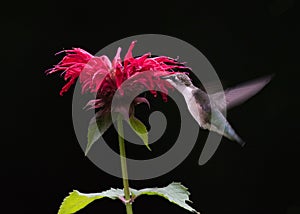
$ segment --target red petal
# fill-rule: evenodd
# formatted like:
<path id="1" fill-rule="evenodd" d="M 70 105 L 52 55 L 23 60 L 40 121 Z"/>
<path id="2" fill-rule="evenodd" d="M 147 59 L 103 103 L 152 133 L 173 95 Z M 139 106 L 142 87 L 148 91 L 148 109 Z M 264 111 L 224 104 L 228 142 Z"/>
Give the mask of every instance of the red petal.
<path id="1" fill-rule="evenodd" d="M 112 67 L 115 68 L 119 65 L 121 64 L 121 60 L 120 56 L 121 48 L 119 47 L 115 56 L 113 60 Z"/>
<path id="2" fill-rule="evenodd" d="M 134 100 L 134 105 L 138 105 L 142 103 L 146 103 L 149 108 L 150 108 L 150 103 L 149 102 L 146 98 L 142 97 L 136 97 Z"/>
<path id="3" fill-rule="evenodd" d="M 124 62 L 125 61 L 129 59 L 133 58 L 132 53 L 132 51 L 137 41 L 132 41 L 131 45 L 130 45 L 128 50 L 124 58 Z"/>

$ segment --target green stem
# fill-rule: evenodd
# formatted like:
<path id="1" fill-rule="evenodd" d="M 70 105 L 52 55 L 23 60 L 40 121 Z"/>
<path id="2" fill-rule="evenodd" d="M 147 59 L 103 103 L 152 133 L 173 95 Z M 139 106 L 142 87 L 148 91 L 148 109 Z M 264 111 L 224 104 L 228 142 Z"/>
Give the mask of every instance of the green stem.
<path id="1" fill-rule="evenodd" d="M 129 186 L 128 177 L 127 167 L 126 158 L 125 146 L 124 139 L 122 136 L 124 136 L 123 123 L 122 118 L 120 115 L 118 118 L 118 128 L 119 138 L 118 136 L 119 142 L 120 156 L 121 162 L 121 166 L 123 182 L 125 199 L 126 201 L 130 201 L 131 197 L 130 196 Z M 129 202 L 124 204 L 126 205 L 126 213 L 129 214 L 133 214 L 132 207 L 131 203 Z"/>

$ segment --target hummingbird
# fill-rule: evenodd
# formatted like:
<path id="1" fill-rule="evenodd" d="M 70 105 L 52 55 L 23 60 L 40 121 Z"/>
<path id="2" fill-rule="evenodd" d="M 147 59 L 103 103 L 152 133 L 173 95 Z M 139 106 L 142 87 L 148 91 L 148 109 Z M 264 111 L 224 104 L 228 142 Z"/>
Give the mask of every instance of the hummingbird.
<path id="1" fill-rule="evenodd" d="M 183 95 L 189 111 L 193 117 L 202 129 L 206 129 L 217 133 L 229 139 L 238 143 L 243 147 L 245 143 L 234 130 L 229 123 L 225 117 L 223 113 L 225 109 L 229 109 L 233 107 L 242 103 L 254 95 L 258 92 L 271 80 L 272 76 L 264 77 L 240 84 L 234 87 L 226 89 L 224 92 L 219 92 L 209 95 L 204 91 L 194 86 L 190 78 L 186 74 L 182 73 L 177 73 L 169 75 L 163 76 L 161 78 L 168 82 Z M 225 102 L 222 98 L 225 94 Z M 213 113 L 215 117 L 211 117 Z"/>

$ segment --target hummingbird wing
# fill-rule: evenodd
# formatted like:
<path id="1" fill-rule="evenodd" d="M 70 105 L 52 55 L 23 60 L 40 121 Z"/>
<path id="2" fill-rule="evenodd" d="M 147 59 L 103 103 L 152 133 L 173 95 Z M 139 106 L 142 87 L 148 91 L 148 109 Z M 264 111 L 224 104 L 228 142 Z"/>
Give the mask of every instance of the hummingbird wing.
<path id="1" fill-rule="evenodd" d="M 267 77 L 263 77 L 250 81 L 240 84 L 232 88 L 226 89 L 224 93 L 220 92 L 210 95 L 213 101 L 214 99 L 215 104 L 221 111 L 225 109 L 225 108 L 229 109 L 234 107 L 244 102 L 257 93 L 272 79 L 272 76 L 265 76 Z M 225 102 L 220 101 L 223 100 L 222 97 L 225 93 L 225 98 Z"/>

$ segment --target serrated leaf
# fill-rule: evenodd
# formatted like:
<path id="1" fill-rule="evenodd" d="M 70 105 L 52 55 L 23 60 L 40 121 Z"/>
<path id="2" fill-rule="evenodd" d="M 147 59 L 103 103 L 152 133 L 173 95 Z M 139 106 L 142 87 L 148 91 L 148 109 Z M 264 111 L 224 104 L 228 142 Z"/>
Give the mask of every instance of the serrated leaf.
<path id="1" fill-rule="evenodd" d="M 138 190 L 131 189 L 132 194 L 135 198 L 141 195 L 156 195 L 161 196 L 173 203 L 191 212 L 198 213 L 200 212 L 198 212 L 186 203 L 187 201 L 190 202 L 189 197 L 190 193 L 188 192 L 186 187 L 185 187 L 179 183 L 173 182 L 166 187 L 160 188 L 149 188 Z"/>
<path id="2" fill-rule="evenodd" d="M 119 189 L 115 189 L 111 188 L 112 189 L 99 193 L 85 194 L 80 192 L 76 190 L 70 193 L 70 195 L 65 198 L 59 209 L 58 214 L 69 214 L 74 213 L 80 210 L 95 200 L 100 199 L 106 197 L 114 200 L 119 198 L 123 196 L 123 190 Z"/>
<path id="3" fill-rule="evenodd" d="M 105 132 L 111 125 L 112 123 L 112 121 L 110 112 L 105 112 L 100 115 L 101 116 L 96 116 L 91 119 L 88 129 L 88 137 L 87 135 L 88 141 L 87 146 L 85 152 L 85 156 L 88 153 L 92 146 Z"/>
<path id="4" fill-rule="evenodd" d="M 146 126 L 138 119 L 132 114 L 129 119 L 129 124 L 133 130 L 143 141 L 146 147 L 151 151 L 151 148 L 149 147 L 148 140 L 148 132 Z"/>
<path id="5" fill-rule="evenodd" d="M 91 194 L 80 193 L 79 191 L 75 190 L 68 195 L 64 200 L 59 209 L 58 214 L 69 214 L 74 213 L 80 210 L 85 207 L 92 202 L 99 199 L 106 197 L 114 200 L 124 198 L 124 190 L 120 189 L 115 189 L 111 188 L 110 190 L 104 191 L 100 193 L 89 193 Z M 134 189 L 130 188 L 131 198 L 132 196 L 132 202 L 138 197 L 142 195 L 155 195 L 160 196 L 165 198 L 171 202 L 191 212 L 199 213 L 185 202 L 190 202 L 189 197 L 190 193 L 188 192 L 186 187 L 185 187 L 179 183 L 173 182 L 166 187 L 160 188 L 147 188 L 139 190 Z"/>

